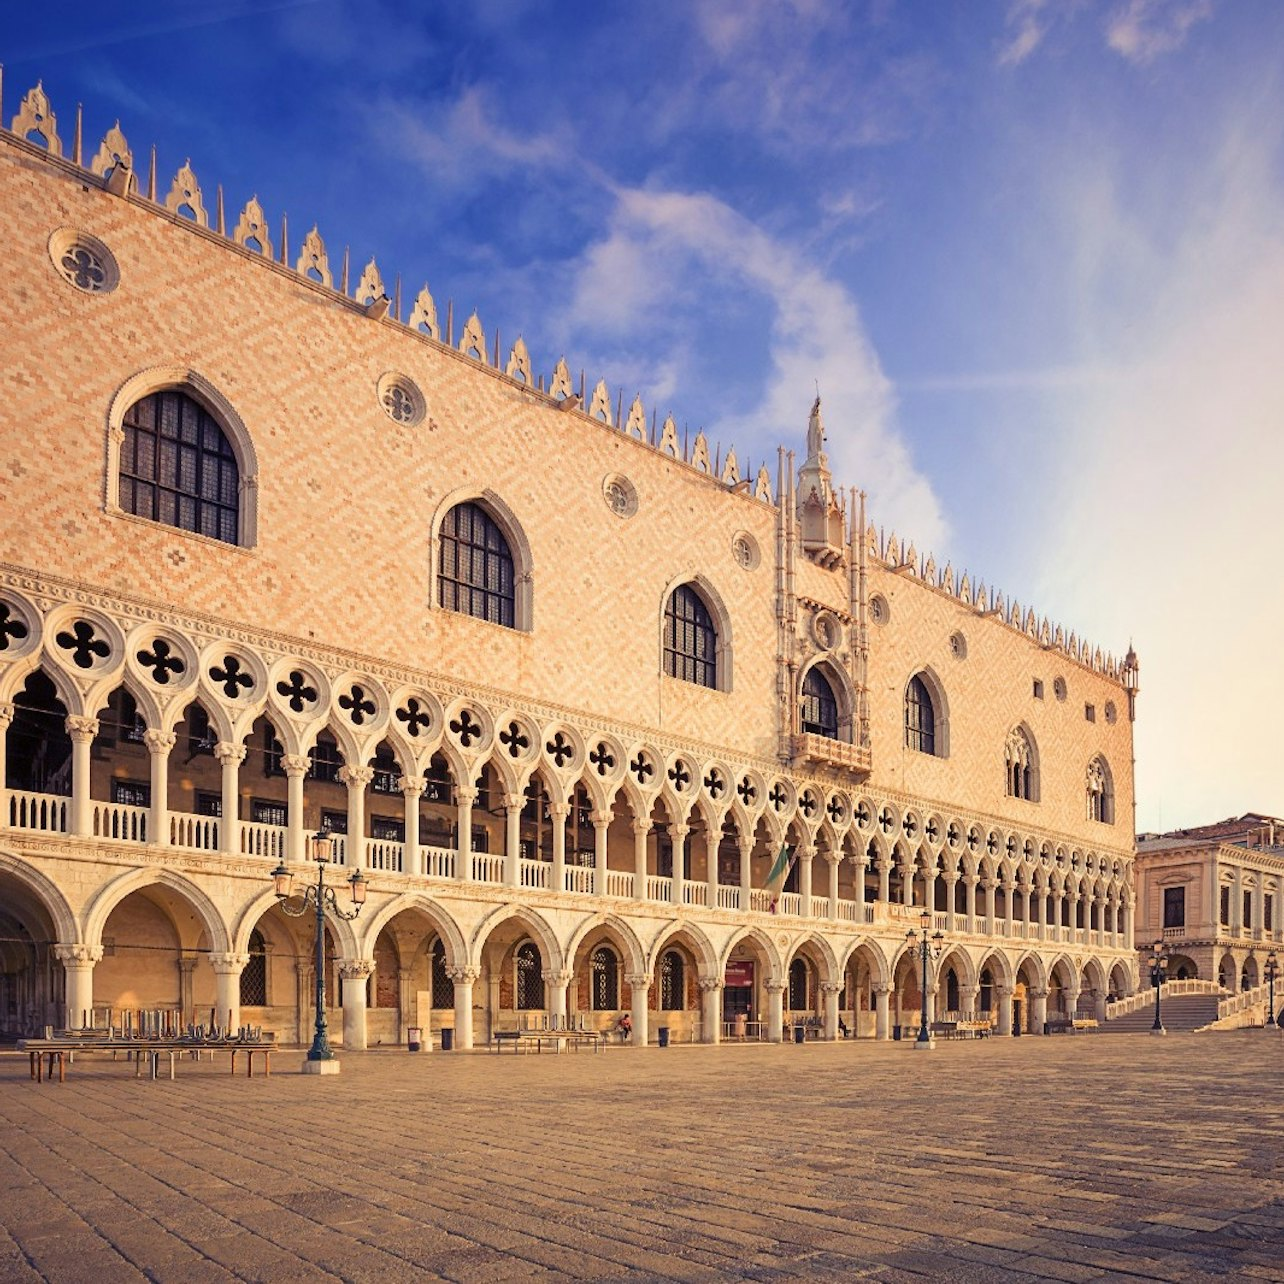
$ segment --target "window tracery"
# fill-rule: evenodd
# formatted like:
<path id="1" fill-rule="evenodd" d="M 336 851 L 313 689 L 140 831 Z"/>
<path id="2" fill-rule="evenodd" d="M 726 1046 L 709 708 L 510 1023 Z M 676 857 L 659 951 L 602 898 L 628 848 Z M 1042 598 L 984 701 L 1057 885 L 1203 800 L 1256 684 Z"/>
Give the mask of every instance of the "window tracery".
<path id="1" fill-rule="evenodd" d="M 717 633 L 710 611 L 700 596 L 692 586 L 683 583 L 673 590 L 666 605 L 664 623 L 664 669 L 668 675 L 694 684 L 717 689 Z"/>
<path id="2" fill-rule="evenodd" d="M 1023 728 L 1017 727 L 1010 732 L 1005 745 L 1005 791 L 1008 796 L 1033 801 L 1037 800 L 1037 784 L 1033 743 Z"/>
<path id="3" fill-rule="evenodd" d="M 478 503 L 466 502 L 457 505 L 447 513 L 442 525 L 440 568 L 438 577 L 439 601 L 444 608 L 511 628 L 515 627 L 516 609 L 515 575 L 513 557 L 502 531 L 486 511 Z"/>
<path id="4" fill-rule="evenodd" d="M 905 743 L 908 748 L 930 755 L 936 756 L 936 712 L 931 694 L 921 675 L 914 675 L 908 684 L 905 697 Z"/>

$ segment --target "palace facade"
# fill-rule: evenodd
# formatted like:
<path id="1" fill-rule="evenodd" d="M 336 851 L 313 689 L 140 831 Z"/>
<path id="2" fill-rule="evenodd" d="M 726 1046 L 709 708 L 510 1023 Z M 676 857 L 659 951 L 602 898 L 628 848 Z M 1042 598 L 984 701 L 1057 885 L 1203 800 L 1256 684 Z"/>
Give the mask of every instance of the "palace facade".
<path id="1" fill-rule="evenodd" d="M 610 1029 L 627 1012 L 639 1044 L 659 1030 L 712 1042 L 743 1023 L 775 1040 L 792 1020 L 882 1039 L 918 1019 L 921 977 L 905 936 L 924 917 L 942 947 L 926 996 L 933 1016 L 988 1017 L 999 1032 L 1038 1030 L 1050 1015 L 1103 1015 L 1107 996 L 1134 990 L 1132 733 L 1138 669 L 874 526 L 860 492 L 833 485 L 819 400 L 796 427 L 806 446 L 757 469 L 558 365 L 538 376 L 530 354 L 420 291 L 408 309 L 371 260 L 360 272 L 332 259 L 316 227 L 296 240 L 253 200 L 226 209 L 186 164 L 165 184 L 115 126 L 92 148 L 35 87 L 0 132 L 0 325 L 0 717 L 4 791 L 0 819 L 0 1030 L 83 1025 L 95 1009 L 164 1009 L 191 1020 L 262 1024 L 284 1040 L 308 1039 L 314 976 L 310 922 L 283 914 L 271 882 L 282 860 L 305 881 L 312 833 L 333 836 L 332 884 L 361 869 L 370 891 L 358 918 L 326 920 L 325 987 L 345 1046 L 400 1043 L 411 1025 L 451 1028 L 458 1047 L 546 1015 Z M 783 890 L 765 886 L 782 845 L 794 856 Z"/>

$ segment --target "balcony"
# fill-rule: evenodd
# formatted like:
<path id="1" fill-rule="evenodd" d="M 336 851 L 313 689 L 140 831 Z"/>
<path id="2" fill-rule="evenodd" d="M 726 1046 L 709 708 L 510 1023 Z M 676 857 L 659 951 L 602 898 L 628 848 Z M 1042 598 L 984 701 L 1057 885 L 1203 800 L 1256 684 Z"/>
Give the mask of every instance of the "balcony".
<path id="1" fill-rule="evenodd" d="M 872 765 L 871 749 L 867 746 L 860 746 L 810 733 L 803 733 L 792 737 L 791 751 L 794 762 L 800 765 L 804 763 L 843 771 L 863 780 L 869 775 Z"/>

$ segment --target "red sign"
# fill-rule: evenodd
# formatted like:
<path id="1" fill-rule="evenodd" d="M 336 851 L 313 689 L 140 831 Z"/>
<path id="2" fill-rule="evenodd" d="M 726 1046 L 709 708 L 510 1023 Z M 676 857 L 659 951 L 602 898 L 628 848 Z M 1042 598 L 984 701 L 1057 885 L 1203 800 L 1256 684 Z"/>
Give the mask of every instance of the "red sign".
<path id="1" fill-rule="evenodd" d="M 754 982 L 754 964 L 751 960 L 746 962 L 729 962 L 726 969 L 725 980 L 725 987 L 752 987 Z"/>

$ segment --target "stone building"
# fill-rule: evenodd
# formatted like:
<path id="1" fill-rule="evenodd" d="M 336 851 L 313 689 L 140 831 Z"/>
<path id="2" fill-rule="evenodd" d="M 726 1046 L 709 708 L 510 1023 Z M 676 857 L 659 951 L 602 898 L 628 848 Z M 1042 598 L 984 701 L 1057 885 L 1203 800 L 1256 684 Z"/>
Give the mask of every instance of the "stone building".
<path id="1" fill-rule="evenodd" d="M 920 981 L 905 936 L 926 911 L 944 946 L 928 992 L 934 1016 L 987 1014 L 1000 1031 L 1040 1028 L 1047 1014 L 1103 1011 L 1106 995 L 1134 989 L 1132 724 L 1138 670 L 873 525 L 860 492 L 833 485 L 819 400 L 810 413 L 804 456 L 746 471 L 736 456 L 557 364 L 546 381 L 520 338 L 509 346 L 421 290 L 407 309 L 376 268 L 334 261 L 316 227 L 298 240 L 251 201 L 226 207 L 185 165 L 166 183 L 115 127 L 93 148 L 35 87 L 0 134 L 3 362 L 0 379 L 0 717 L 6 729 L 0 844 L 0 1027 L 10 1033 L 85 1020 L 92 1009 L 150 1008 L 307 1038 L 314 972 L 308 924 L 281 913 L 270 880 L 281 859 L 305 879 L 311 833 L 333 834 L 340 875 L 364 870 L 370 895 L 358 919 L 327 922 L 326 987 L 345 1045 L 400 1041 L 411 1024 L 451 1027 L 462 1046 L 523 1020 L 568 1017 L 606 1028 L 630 1012 L 637 1042 L 670 1032 L 715 1042 L 736 1019 L 776 1040 L 791 1020 L 883 1038 L 919 1013 Z M 783 844 L 796 858 L 779 895 L 764 883 Z"/>
<path id="2" fill-rule="evenodd" d="M 1281 889 L 1284 885 L 1284 820 L 1254 812 L 1215 823 L 1161 834 L 1147 832 L 1138 836 L 1136 867 L 1137 902 L 1136 945 L 1147 956 L 1154 941 L 1164 940 L 1169 954 L 1169 975 L 1173 980 L 1213 980 L 1230 992 L 1253 990 L 1263 983 L 1266 956 L 1284 946 L 1284 917 L 1281 913 Z"/>

